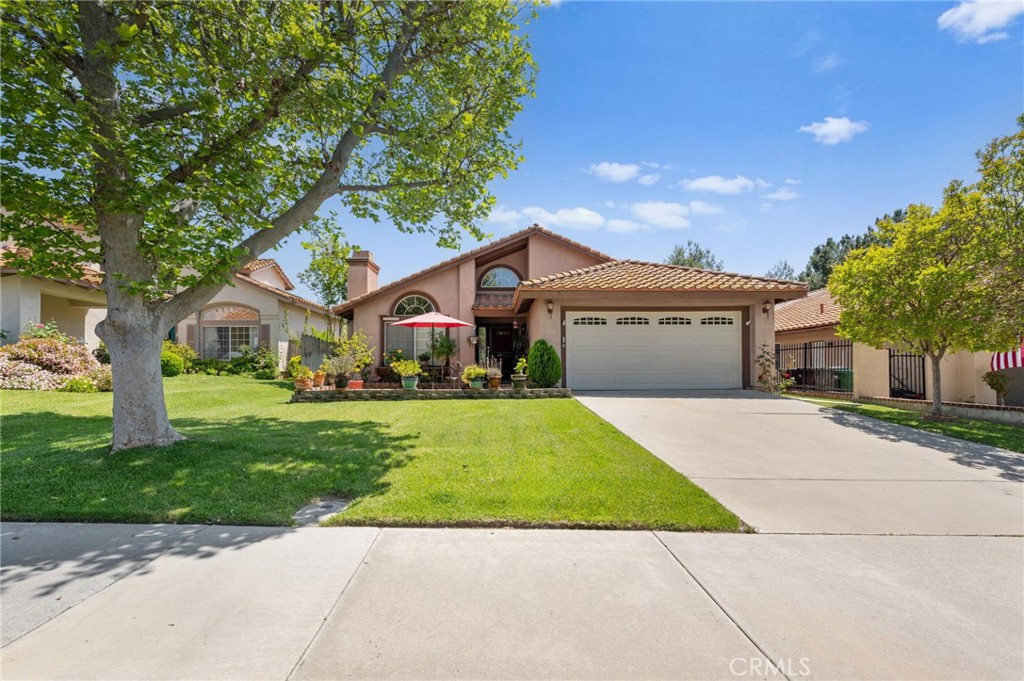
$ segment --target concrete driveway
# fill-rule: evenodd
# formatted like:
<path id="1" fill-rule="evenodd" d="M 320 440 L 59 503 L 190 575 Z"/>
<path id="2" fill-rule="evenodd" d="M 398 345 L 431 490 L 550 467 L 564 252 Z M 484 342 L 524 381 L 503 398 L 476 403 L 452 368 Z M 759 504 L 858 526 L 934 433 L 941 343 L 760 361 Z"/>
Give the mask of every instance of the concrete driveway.
<path id="1" fill-rule="evenodd" d="M 760 532 L 865 534 L 992 535 L 1021 536 L 1024 532 L 1024 455 L 916 430 L 787 398 L 777 398 L 755 391 L 679 391 L 671 392 L 607 392 L 576 395 L 579 401 L 702 487 Z"/>

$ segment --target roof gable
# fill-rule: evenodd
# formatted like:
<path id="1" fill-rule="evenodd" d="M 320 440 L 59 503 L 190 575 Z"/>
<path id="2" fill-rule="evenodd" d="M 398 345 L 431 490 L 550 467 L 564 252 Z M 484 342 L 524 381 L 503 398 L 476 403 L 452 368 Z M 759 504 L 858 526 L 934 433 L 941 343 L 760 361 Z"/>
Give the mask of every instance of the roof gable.
<path id="1" fill-rule="evenodd" d="M 524 245 L 532 235 L 538 235 L 555 241 L 603 260 L 613 260 L 610 256 L 548 230 L 537 223 L 525 229 L 461 254 L 430 267 L 419 271 L 336 306 L 333 311 L 338 314 L 342 314 L 367 301 L 449 268 L 454 267 L 471 258 L 475 259 L 496 254 L 499 258 L 506 251 L 512 250 L 517 241 L 522 241 Z"/>
<path id="2" fill-rule="evenodd" d="M 252 275 L 258 272 L 271 275 L 271 278 L 277 277 L 283 285 L 281 288 L 288 291 L 293 290 L 295 286 L 276 260 L 267 258 L 262 259 L 255 259 L 242 266 L 239 271 L 242 274 L 248 275 L 253 279 L 263 283 L 273 285 L 273 283 L 262 276 L 258 277 Z"/>

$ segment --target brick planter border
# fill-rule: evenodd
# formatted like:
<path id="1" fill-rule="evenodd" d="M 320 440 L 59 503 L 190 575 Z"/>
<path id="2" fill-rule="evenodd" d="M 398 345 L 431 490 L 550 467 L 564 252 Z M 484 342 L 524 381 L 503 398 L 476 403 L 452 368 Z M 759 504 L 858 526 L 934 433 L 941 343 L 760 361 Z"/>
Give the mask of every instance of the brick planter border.
<path id="1" fill-rule="evenodd" d="M 527 399 L 550 398 L 569 398 L 573 395 L 569 388 L 525 389 L 520 391 L 506 388 L 496 389 L 466 390 L 458 389 L 413 390 L 372 388 L 370 389 L 337 391 L 333 389 L 314 389 L 294 392 L 290 402 L 364 401 L 431 400 L 462 399 Z"/>

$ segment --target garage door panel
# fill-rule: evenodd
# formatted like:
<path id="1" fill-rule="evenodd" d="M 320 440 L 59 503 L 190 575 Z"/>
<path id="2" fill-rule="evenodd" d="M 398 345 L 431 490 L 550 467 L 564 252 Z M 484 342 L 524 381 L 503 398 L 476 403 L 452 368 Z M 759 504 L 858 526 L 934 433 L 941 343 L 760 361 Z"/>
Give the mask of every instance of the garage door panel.
<path id="1" fill-rule="evenodd" d="M 570 387 L 581 390 L 605 389 L 739 388 L 741 384 L 741 315 L 736 312 L 623 312 L 568 313 L 566 317 L 566 344 L 567 374 Z M 573 323 L 580 317 L 587 317 L 583 324 Z M 620 318 L 629 323 L 616 323 Z M 637 323 L 647 318 L 648 324 Z M 712 323 L 701 323 L 705 319 Z"/>

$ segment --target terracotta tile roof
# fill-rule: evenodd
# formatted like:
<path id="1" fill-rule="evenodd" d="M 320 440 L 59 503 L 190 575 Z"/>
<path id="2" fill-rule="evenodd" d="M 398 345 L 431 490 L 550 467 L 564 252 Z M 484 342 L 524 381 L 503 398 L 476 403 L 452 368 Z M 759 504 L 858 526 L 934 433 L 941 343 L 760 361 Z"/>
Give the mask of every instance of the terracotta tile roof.
<path id="1" fill-rule="evenodd" d="M 513 292 L 492 293 L 477 293 L 473 305 L 473 309 L 512 309 L 513 296 Z"/>
<path id="2" fill-rule="evenodd" d="M 541 234 L 582 251 L 604 260 L 611 260 L 611 257 L 585 245 L 562 236 L 547 229 L 538 224 L 534 224 L 525 229 L 456 256 L 433 266 L 412 274 L 336 306 L 333 310 L 336 314 L 342 314 L 362 303 L 377 296 L 408 284 L 415 280 L 453 266 L 471 257 L 477 257 L 488 252 L 505 246 L 517 240 L 526 240 L 530 235 Z"/>
<path id="3" fill-rule="evenodd" d="M 288 292 L 266 283 L 253 279 L 247 274 L 240 272 L 236 275 L 236 279 L 248 284 L 269 292 L 286 301 L 322 314 L 327 314 L 330 312 L 326 308 L 317 303 Z"/>
<path id="4" fill-rule="evenodd" d="M 77 279 L 71 279 L 53 278 L 53 280 L 72 284 L 85 288 L 100 289 L 103 279 L 103 272 L 92 265 L 87 264 L 81 266 L 81 276 Z M 31 255 L 31 250 L 26 247 L 17 246 L 11 242 L 0 245 L 0 264 L 5 272 L 19 272 L 18 268 L 10 266 L 7 263 L 6 253 L 21 257 L 27 257 Z"/>
<path id="5" fill-rule="evenodd" d="M 275 268 L 285 283 L 286 290 L 291 290 L 295 288 L 293 283 L 275 259 L 264 258 L 253 260 L 240 268 L 240 273 L 246 274 L 250 274 L 257 271 L 271 267 Z"/>
<path id="6" fill-rule="evenodd" d="M 777 332 L 838 325 L 840 308 L 831 297 L 826 289 L 819 289 L 800 299 L 784 302 L 775 307 L 775 331 Z"/>
<path id="7" fill-rule="evenodd" d="M 799 282 L 779 280 L 672 265 L 631 260 L 615 260 L 607 263 L 524 281 L 517 292 L 518 299 L 520 291 L 543 290 L 559 290 L 676 291 L 723 291 L 801 293 L 806 291 L 806 284 Z"/>

